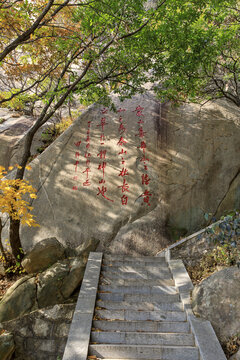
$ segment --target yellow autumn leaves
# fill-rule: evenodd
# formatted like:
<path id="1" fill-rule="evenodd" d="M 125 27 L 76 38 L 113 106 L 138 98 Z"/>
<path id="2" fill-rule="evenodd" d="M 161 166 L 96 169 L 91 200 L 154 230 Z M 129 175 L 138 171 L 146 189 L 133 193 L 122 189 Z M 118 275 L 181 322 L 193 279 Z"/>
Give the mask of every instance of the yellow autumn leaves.
<path id="1" fill-rule="evenodd" d="M 4 167 L 0 166 L 0 212 L 8 214 L 12 219 L 21 221 L 21 223 L 30 226 L 39 226 L 36 222 L 33 215 L 30 212 L 34 209 L 26 199 L 28 195 L 32 199 L 37 198 L 36 193 L 36 189 L 30 185 L 29 181 L 25 180 L 15 179 L 9 179 L 3 178 L 6 176 L 7 172 Z M 14 170 L 12 166 L 8 168 L 8 171 Z M 30 166 L 27 166 L 26 169 L 31 170 Z M 16 165 L 17 168 L 21 168 L 20 166 Z"/>

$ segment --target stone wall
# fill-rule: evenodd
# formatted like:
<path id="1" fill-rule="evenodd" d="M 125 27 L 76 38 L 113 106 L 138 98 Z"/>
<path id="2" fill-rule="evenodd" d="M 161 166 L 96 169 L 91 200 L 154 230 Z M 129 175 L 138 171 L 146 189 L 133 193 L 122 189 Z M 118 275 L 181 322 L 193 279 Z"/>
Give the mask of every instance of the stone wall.
<path id="1" fill-rule="evenodd" d="M 63 355 L 75 307 L 75 304 L 62 304 L 44 309 L 38 310 L 17 319 L 2 323 L 1 327 L 13 334 L 16 347 L 14 360 L 61 360 Z"/>

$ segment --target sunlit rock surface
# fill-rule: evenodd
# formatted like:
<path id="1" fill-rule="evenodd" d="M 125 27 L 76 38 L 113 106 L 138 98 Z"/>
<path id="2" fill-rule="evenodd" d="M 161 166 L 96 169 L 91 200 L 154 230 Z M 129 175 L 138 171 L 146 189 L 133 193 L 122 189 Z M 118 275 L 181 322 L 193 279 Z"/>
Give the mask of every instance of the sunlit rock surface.
<path id="1" fill-rule="evenodd" d="M 27 175 L 38 190 L 38 197 L 33 203 L 36 219 L 41 226 L 37 228 L 22 228 L 22 240 L 25 250 L 43 238 L 55 236 L 64 244 L 77 246 L 91 238 L 100 239 L 99 249 L 118 253 L 122 252 L 148 254 L 154 254 L 175 239 L 193 231 L 204 224 L 203 214 L 211 212 L 217 216 L 223 211 L 239 207 L 240 199 L 240 180 L 239 170 L 240 136 L 239 109 L 225 102 L 208 103 L 202 107 L 191 104 L 172 109 L 170 104 L 161 104 L 149 92 L 121 103 L 116 96 L 113 100 L 117 109 L 126 109 L 126 111 L 118 112 L 109 111 L 105 114 L 103 106 L 93 105 L 84 112 L 77 121 L 40 156 L 32 162 L 32 171 Z M 86 167 L 90 169 L 88 175 L 90 186 L 82 186 L 87 179 Z M 101 141 L 101 118 L 106 123 L 103 127 L 104 136 Z M 145 141 L 145 165 L 143 159 L 143 151 L 141 141 Z M 128 175 L 120 176 L 122 168 L 127 169 Z M 107 164 L 104 170 L 104 183 L 99 183 L 103 177 L 103 162 Z M 117 144 L 122 136 L 127 143 Z M 123 191 L 122 186 L 125 178 L 127 190 Z M 86 164 L 86 152 L 92 155 L 88 157 L 90 161 Z M 140 138 L 140 126 L 145 136 Z M 119 129 L 121 122 L 127 130 Z M 151 195 L 143 196 L 146 190 Z M 140 118 L 145 122 L 139 124 Z M 143 108 L 138 112 L 139 106 Z"/>

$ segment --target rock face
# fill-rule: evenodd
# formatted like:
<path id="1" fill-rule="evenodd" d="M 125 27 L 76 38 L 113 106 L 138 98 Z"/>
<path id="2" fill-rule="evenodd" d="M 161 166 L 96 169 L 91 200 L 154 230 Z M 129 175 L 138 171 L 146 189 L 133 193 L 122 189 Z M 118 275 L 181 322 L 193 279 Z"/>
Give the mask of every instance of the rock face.
<path id="1" fill-rule="evenodd" d="M 9 321 L 2 324 L 1 327 L 10 331 L 13 335 L 16 344 L 15 359 L 20 360 L 41 360 L 46 359 L 51 360 L 62 359 L 74 310 L 76 304 L 65 304 L 63 305 L 57 305 L 48 308 L 35 311 L 20 318 Z M 4 358 L 0 357 L 3 360 Z"/>
<path id="2" fill-rule="evenodd" d="M 4 333 L 0 335 L 0 359 L 3 360 L 11 360 L 13 354 L 15 350 L 15 346 L 14 339 L 13 335 L 8 332 L 4 332 Z"/>
<path id="3" fill-rule="evenodd" d="M 61 243 L 77 247 L 90 239 L 100 239 L 99 250 L 148 255 L 154 254 L 177 238 L 193 232 L 204 224 L 204 213 L 214 213 L 218 217 L 223 211 L 239 207 L 240 197 L 240 182 L 239 163 L 240 139 L 239 109 L 225 102 L 208 103 L 202 107 L 195 104 L 185 105 L 179 108 L 173 108 L 168 104 L 161 104 L 149 93 L 121 102 L 116 98 L 112 98 L 117 109 L 127 109 L 121 112 L 105 112 L 102 106 L 94 105 L 87 109 L 77 121 L 40 156 L 32 162 L 32 173 L 26 174 L 38 191 L 38 198 L 32 203 L 40 228 L 22 228 L 22 240 L 25 251 L 45 237 L 56 236 Z M 139 106 L 144 109 L 135 110 Z"/>
<path id="4" fill-rule="evenodd" d="M 192 302 L 193 310 L 195 314 L 210 321 L 220 341 L 223 342 L 228 338 L 238 333 L 239 333 L 240 315 L 240 304 L 239 300 L 240 290 L 240 269 L 237 267 L 230 267 L 213 274 L 194 288 L 192 296 Z"/>
<path id="5" fill-rule="evenodd" d="M 18 160 L 19 144 L 25 134 L 32 125 L 33 121 L 31 117 L 23 115 L 14 111 L 4 108 L 0 108 L 0 121 L 1 119 L 0 128 L 0 141 L 1 145 L 0 152 L 0 166 L 4 166 L 5 168 L 11 165 L 14 165 Z M 39 133 L 38 138 L 34 143 L 33 148 L 36 150 L 37 143 L 39 143 Z"/>
<path id="6" fill-rule="evenodd" d="M 46 239 L 45 239 L 36 244 L 33 248 L 24 258 L 22 262 L 22 266 L 29 274 L 37 272 L 44 270 L 59 260 L 64 258 L 64 252 L 65 250 L 63 246 L 55 237 Z"/>
<path id="7" fill-rule="evenodd" d="M 83 278 L 85 268 L 85 264 L 81 258 L 72 258 L 57 262 L 48 269 L 36 276 L 28 275 L 18 281 L 12 286 L 7 291 L 0 303 L 0 322 L 11 320 L 35 310 L 56 304 L 65 302 L 79 286 Z"/>

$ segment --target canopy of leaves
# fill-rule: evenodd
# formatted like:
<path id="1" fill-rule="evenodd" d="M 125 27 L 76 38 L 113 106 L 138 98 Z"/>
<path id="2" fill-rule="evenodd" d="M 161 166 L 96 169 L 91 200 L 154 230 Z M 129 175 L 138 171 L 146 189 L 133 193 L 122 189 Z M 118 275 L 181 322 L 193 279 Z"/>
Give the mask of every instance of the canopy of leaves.
<path id="1" fill-rule="evenodd" d="M 160 96 L 165 99 L 170 99 L 177 102 L 182 101 L 199 101 L 220 98 L 226 98 L 234 103 L 235 105 L 240 106 L 240 62 L 239 58 L 240 50 L 240 4 L 238 0 L 211 0 L 207 2 L 203 1 L 176 1 L 166 3 L 166 13 L 158 21 L 158 30 L 164 44 L 164 51 L 160 54 L 159 59 L 154 65 L 154 71 L 155 75 L 162 79 L 161 85 L 157 90 Z"/>
<path id="2" fill-rule="evenodd" d="M 0 104 L 27 91 L 35 95 L 31 101 L 42 99 L 46 105 L 41 123 L 45 122 L 52 112 L 76 94 L 81 102 L 90 103 L 106 98 L 110 91 L 118 93 L 123 97 L 129 97 L 137 91 L 142 91 L 141 86 L 147 81 L 158 82 L 157 92 L 162 99 L 172 100 L 176 102 L 188 100 L 193 101 L 205 99 L 225 97 L 240 106 L 239 87 L 239 52 L 240 48 L 239 29 L 239 0 L 169 0 L 157 1 L 154 7 L 147 9 L 145 0 L 48 0 L 6 0 L 2 2 L 0 14 L 0 55 L 5 54 L 2 60 L 2 70 L 0 74 L 0 87 L 9 95 L 1 96 Z"/>

